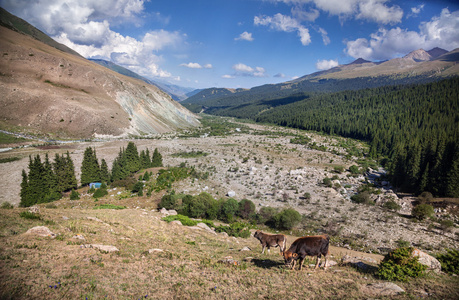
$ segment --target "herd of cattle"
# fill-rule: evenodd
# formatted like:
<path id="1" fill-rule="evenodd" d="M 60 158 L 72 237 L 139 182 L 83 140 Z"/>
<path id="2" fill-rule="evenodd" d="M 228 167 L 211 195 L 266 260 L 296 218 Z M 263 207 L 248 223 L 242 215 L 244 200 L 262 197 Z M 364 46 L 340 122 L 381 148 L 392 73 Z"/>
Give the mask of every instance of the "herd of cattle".
<path id="1" fill-rule="evenodd" d="M 254 235 L 260 242 L 262 246 L 262 255 L 264 251 L 266 247 L 269 253 L 270 247 L 279 247 L 281 255 L 283 255 L 286 265 L 290 265 L 293 270 L 297 261 L 299 258 L 299 270 L 301 270 L 306 256 L 316 256 L 317 258 L 315 268 L 316 270 L 319 266 L 321 256 L 325 257 L 324 269 L 327 269 L 327 260 L 329 256 L 329 237 L 324 235 L 311 236 L 307 236 L 296 239 L 292 244 L 288 250 L 286 250 L 287 240 L 285 235 L 280 234 L 276 235 L 264 233 L 259 230 L 257 230 Z"/>

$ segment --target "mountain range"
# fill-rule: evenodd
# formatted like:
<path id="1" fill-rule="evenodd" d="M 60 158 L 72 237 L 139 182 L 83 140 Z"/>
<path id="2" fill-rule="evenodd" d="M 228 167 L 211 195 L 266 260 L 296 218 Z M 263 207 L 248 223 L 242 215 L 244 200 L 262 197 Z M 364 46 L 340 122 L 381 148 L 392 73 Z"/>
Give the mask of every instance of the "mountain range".
<path id="1" fill-rule="evenodd" d="M 126 76 L 84 58 L 74 51 L 63 45 L 56 42 L 25 21 L 10 14 L 4 9 L 0 9 L 1 20 L 0 25 L 0 92 L 2 96 L 0 100 L 0 129 L 18 131 L 57 138 L 82 138 L 139 135 L 160 133 L 199 126 L 200 122 L 197 117 L 156 86 L 137 78 Z"/>
<path id="2" fill-rule="evenodd" d="M 271 101 L 277 99 L 276 105 L 282 104 L 282 99 L 289 98 L 289 102 L 296 97 L 300 99 L 320 93 L 327 92 L 336 92 L 346 90 L 355 90 L 390 85 L 432 82 L 444 78 L 459 75 L 459 48 L 449 52 L 439 48 L 434 48 L 428 51 L 421 49 L 412 52 L 402 57 L 380 62 L 372 62 L 359 58 L 348 64 L 339 66 L 326 70 L 313 73 L 290 81 L 277 84 L 269 84 L 246 89 L 213 88 L 205 89 L 181 102 L 187 107 L 199 112 L 203 108 L 210 113 L 219 109 L 225 109 L 262 101 Z"/>

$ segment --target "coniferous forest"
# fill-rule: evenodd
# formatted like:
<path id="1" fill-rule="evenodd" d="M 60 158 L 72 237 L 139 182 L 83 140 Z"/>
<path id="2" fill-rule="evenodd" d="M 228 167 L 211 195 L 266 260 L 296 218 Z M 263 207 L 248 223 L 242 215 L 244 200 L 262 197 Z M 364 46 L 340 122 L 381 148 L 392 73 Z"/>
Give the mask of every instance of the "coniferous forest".
<path id="1" fill-rule="evenodd" d="M 418 194 L 426 190 L 437 196 L 459 197 L 459 77 L 440 81 L 421 85 L 405 85 L 389 86 L 316 95 L 285 105 L 281 105 L 283 98 L 272 101 L 275 105 L 266 102 L 227 109 L 213 112 L 217 114 L 238 117 L 249 117 L 258 122 L 271 123 L 296 128 L 321 132 L 359 139 L 370 143 L 369 155 L 374 158 L 384 157 L 385 166 L 391 177 L 392 183 L 402 191 L 413 192 Z M 292 102 L 290 98 L 283 103 Z"/>
<path id="2" fill-rule="evenodd" d="M 69 153 L 67 152 L 65 156 L 56 154 L 53 164 L 50 162 L 47 153 L 43 163 L 40 156 L 29 157 L 29 173 L 22 169 L 22 178 L 20 195 L 21 199 L 20 206 L 27 207 L 35 204 L 52 202 L 61 198 L 63 193 L 78 188 L 74 165 Z M 139 170 L 154 167 L 163 167 L 162 156 L 156 148 L 151 157 L 148 149 L 143 150 L 139 153 L 136 146 L 133 142 L 129 142 L 126 149 L 122 148 L 113 163 L 111 173 L 104 158 L 100 164 L 96 154 L 96 150 L 90 147 L 86 148 L 84 154 L 81 169 L 81 186 L 86 186 L 93 182 L 101 182 L 105 184 L 109 184 L 117 180 L 122 180 L 127 178 Z"/>

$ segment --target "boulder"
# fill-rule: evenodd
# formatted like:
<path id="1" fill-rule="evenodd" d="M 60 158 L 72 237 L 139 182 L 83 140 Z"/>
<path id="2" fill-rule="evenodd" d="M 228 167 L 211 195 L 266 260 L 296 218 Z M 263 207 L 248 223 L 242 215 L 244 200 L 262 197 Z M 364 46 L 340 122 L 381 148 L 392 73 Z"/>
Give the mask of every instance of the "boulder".
<path id="1" fill-rule="evenodd" d="M 37 227 L 30 228 L 26 233 L 26 234 L 30 234 L 38 236 L 55 238 L 56 236 L 56 234 L 55 234 L 49 230 L 50 229 L 44 226 L 35 226 Z"/>
<path id="2" fill-rule="evenodd" d="M 177 215 L 178 214 L 175 210 L 171 209 L 172 210 L 167 211 L 168 215 Z"/>
<path id="3" fill-rule="evenodd" d="M 229 256 L 225 257 L 218 261 L 218 263 L 226 264 L 229 265 L 233 265 L 238 266 L 240 263 L 236 260 L 233 259 L 232 256 Z"/>
<path id="4" fill-rule="evenodd" d="M 33 206 L 28 208 L 30 209 L 28 210 L 30 213 L 39 214 L 40 212 L 40 210 L 38 206 Z"/>
<path id="5" fill-rule="evenodd" d="M 440 272 L 441 270 L 441 264 L 437 259 L 430 255 L 418 249 L 414 249 L 412 253 L 413 257 L 418 257 L 419 264 L 420 263 L 428 267 L 429 270 L 432 270 L 436 272 Z"/>
<path id="6" fill-rule="evenodd" d="M 177 220 L 173 220 L 175 221 L 171 221 L 170 224 L 180 225 L 181 226 L 182 225 L 181 221 Z"/>
<path id="7" fill-rule="evenodd" d="M 83 247 L 81 248 L 90 248 L 97 249 L 102 252 L 104 253 L 108 253 L 117 252 L 120 250 L 115 247 L 115 246 L 108 245 L 94 244 L 86 244 L 81 246 Z"/>
<path id="8" fill-rule="evenodd" d="M 236 196 L 236 192 L 231 190 L 230 192 L 229 190 L 227 194 L 229 198 L 230 196 L 231 198 Z"/>
<path id="9" fill-rule="evenodd" d="M 164 250 L 156 248 L 152 249 L 149 249 L 148 251 L 150 254 L 155 253 L 163 252 Z"/>
<path id="10" fill-rule="evenodd" d="M 380 282 L 382 283 L 378 283 L 368 284 L 362 288 L 362 290 L 363 294 L 367 297 L 387 297 L 399 295 L 400 293 L 404 293 L 405 291 L 397 285 L 391 282 Z"/>
<path id="11" fill-rule="evenodd" d="M 245 246 L 247 247 L 243 247 L 240 251 L 252 251 L 249 247 Z"/>

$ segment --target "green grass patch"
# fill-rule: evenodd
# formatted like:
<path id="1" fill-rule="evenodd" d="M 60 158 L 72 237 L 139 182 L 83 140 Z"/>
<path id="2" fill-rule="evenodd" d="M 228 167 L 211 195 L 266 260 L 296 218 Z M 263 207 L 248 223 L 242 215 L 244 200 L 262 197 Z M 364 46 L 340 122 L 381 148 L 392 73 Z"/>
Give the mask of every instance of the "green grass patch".
<path id="1" fill-rule="evenodd" d="M 117 210 L 126 209 L 126 206 L 122 206 L 110 204 L 102 204 L 97 206 L 96 206 L 92 209 L 113 209 Z"/>
<path id="2" fill-rule="evenodd" d="M 27 139 L 21 137 L 17 137 L 13 135 L 8 134 L 1 132 L 0 133 L 0 144 L 8 144 L 22 142 L 26 141 Z"/>

